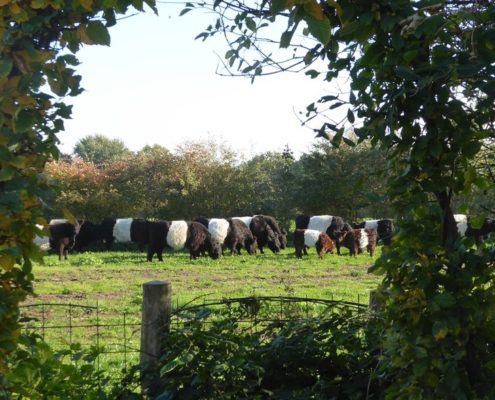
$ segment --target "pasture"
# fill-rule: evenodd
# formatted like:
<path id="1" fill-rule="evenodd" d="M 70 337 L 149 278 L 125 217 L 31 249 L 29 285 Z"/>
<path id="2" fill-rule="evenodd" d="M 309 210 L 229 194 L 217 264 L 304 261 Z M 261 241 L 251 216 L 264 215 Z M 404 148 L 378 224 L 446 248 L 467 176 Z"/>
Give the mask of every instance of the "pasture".
<path id="1" fill-rule="evenodd" d="M 67 309 L 46 309 L 44 325 L 65 327 L 51 331 L 46 329 L 46 340 L 57 348 L 68 346 L 69 336 L 71 342 L 80 343 L 85 347 L 97 344 L 114 353 L 101 355 L 101 367 L 116 378 L 122 369 L 139 361 L 138 355 L 142 296 L 142 284 L 152 280 L 166 280 L 172 284 L 174 307 L 216 299 L 250 296 L 290 296 L 340 300 L 367 303 L 370 290 L 375 288 L 381 278 L 368 273 L 367 269 L 381 253 L 380 246 L 373 258 L 366 254 L 350 257 L 346 248 L 342 250 L 344 255 L 328 254 L 322 259 L 318 259 L 315 248 L 309 249 L 307 256 L 297 260 L 293 246 L 277 254 L 267 251 L 263 254 L 234 256 L 226 255 L 217 261 L 205 256 L 191 262 L 188 252 L 165 252 L 163 261 L 146 262 L 146 253 L 140 253 L 136 249 L 116 251 L 99 251 L 80 253 L 70 253 L 67 261 L 59 261 L 57 254 L 46 255 L 43 264 L 36 264 L 33 269 L 36 298 L 29 298 L 27 303 L 73 304 L 93 306 L 98 305 L 99 316 L 73 310 L 70 323 Z M 25 308 L 26 314 L 41 319 L 40 308 Z M 124 312 L 127 319 L 127 327 L 121 325 Z M 123 363 L 123 348 L 131 353 L 124 355 L 127 362 Z M 84 327 L 75 330 L 71 325 Z M 95 328 L 97 323 L 104 327 Z M 105 328 L 105 324 L 115 325 Z"/>
<path id="2" fill-rule="evenodd" d="M 56 255 L 46 255 L 43 265 L 35 265 L 34 270 L 35 279 L 34 284 L 37 302 L 60 302 L 93 303 L 97 301 L 110 311 L 136 313 L 140 312 L 142 284 L 151 280 L 165 280 L 171 282 L 175 301 L 180 305 L 202 297 L 212 298 L 235 297 L 257 295 L 284 295 L 366 302 L 370 291 L 376 286 L 381 278 L 367 273 L 367 269 L 380 254 L 380 247 L 373 258 L 366 254 L 351 258 L 344 248 L 342 257 L 329 253 L 322 259 L 318 258 L 313 247 L 303 259 L 297 259 L 294 254 L 294 248 L 290 247 L 277 254 L 267 251 L 263 254 L 234 256 L 226 255 L 217 261 L 206 257 L 191 261 L 187 252 L 166 252 L 163 261 L 147 262 L 145 254 L 134 251 L 90 252 L 71 254 L 67 261 L 59 261 Z"/>

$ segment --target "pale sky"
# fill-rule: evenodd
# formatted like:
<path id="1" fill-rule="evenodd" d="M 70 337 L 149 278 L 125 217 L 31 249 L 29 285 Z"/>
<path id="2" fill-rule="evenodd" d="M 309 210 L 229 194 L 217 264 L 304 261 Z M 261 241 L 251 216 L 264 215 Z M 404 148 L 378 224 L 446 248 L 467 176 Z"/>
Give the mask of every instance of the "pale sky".
<path id="1" fill-rule="evenodd" d="M 247 156 L 270 150 L 280 151 L 287 143 L 296 154 L 307 151 L 316 141 L 312 130 L 302 126 L 296 114 L 305 110 L 307 105 L 326 93 L 330 86 L 321 80 L 313 80 L 303 74 L 287 73 L 257 78 L 253 84 L 247 78 L 219 76 L 216 72 L 220 65 L 219 54 L 223 57 L 227 48 L 222 40 L 194 41 L 194 37 L 215 21 L 215 15 L 196 10 L 179 18 L 179 13 L 183 6 L 160 4 L 158 17 L 150 11 L 118 22 L 116 26 L 110 28 L 111 46 L 85 46 L 77 55 L 82 64 L 77 69 L 82 76 L 82 85 L 86 91 L 68 103 L 74 104 L 72 120 L 66 121 L 65 132 L 59 134 L 62 152 L 71 153 L 76 142 L 87 135 L 99 134 L 123 140 L 127 147 L 135 151 L 146 145 L 160 144 L 171 150 L 184 141 L 212 138 L 223 142 Z"/>

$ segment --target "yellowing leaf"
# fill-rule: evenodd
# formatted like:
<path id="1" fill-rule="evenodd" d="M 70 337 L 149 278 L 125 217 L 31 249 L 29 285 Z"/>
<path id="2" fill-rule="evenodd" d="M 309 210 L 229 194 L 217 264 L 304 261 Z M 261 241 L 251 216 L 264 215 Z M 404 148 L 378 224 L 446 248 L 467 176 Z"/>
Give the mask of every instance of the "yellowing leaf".
<path id="1" fill-rule="evenodd" d="M 336 9 L 337 15 L 340 17 L 342 13 L 342 8 L 338 3 L 337 1 L 333 0 L 327 0 L 327 4 Z"/>
<path id="2" fill-rule="evenodd" d="M 6 254 L 0 256 L 0 265 L 4 270 L 9 271 L 11 270 L 15 263 L 15 259 L 11 256 Z"/>
<path id="3" fill-rule="evenodd" d="M 322 20 L 325 17 L 322 9 L 316 0 L 311 0 L 305 3 L 304 4 L 304 11 L 309 15 L 318 20 Z"/>
<path id="4" fill-rule="evenodd" d="M 10 3 L 10 0 L 0 0 L 0 6 L 4 6 Z"/>
<path id="5" fill-rule="evenodd" d="M 12 14 L 19 14 L 23 11 L 21 7 L 16 3 L 10 3 L 10 5 L 9 7 Z"/>
<path id="6" fill-rule="evenodd" d="M 47 7 L 47 3 L 46 0 L 32 0 L 30 4 L 33 9 L 42 9 Z"/>
<path id="7" fill-rule="evenodd" d="M 83 8 L 84 8 L 89 11 L 93 10 L 92 9 L 93 4 L 93 0 L 79 0 L 79 1 Z"/>

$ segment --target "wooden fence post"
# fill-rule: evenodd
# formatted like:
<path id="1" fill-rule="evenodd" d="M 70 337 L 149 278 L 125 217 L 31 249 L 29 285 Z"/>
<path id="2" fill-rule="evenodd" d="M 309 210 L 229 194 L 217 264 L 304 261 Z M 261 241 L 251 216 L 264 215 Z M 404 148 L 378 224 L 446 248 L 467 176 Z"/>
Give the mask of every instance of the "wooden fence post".
<path id="1" fill-rule="evenodd" d="M 140 355 L 141 381 L 142 393 L 154 398 L 156 394 L 157 386 L 159 375 L 158 361 L 161 355 L 162 341 L 164 337 L 170 330 L 170 322 L 172 307 L 171 295 L 172 291 L 170 282 L 160 281 L 152 281 L 143 284 L 143 296 L 142 315 Z"/>
<path id="2" fill-rule="evenodd" d="M 369 302 L 369 308 L 370 308 L 372 312 L 378 312 L 382 311 L 383 307 L 383 300 L 379 297 L 378 292 L 377 290 L 372 290 L 370 291 Z"/>

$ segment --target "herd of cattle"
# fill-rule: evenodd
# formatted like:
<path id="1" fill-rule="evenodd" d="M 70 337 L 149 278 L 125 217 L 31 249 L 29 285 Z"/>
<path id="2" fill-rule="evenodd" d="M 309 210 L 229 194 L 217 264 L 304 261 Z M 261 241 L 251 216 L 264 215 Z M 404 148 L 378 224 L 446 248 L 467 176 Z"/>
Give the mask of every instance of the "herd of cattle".
<path id="1" fill-rule="evenodd" d="M 51 220 L 48 226 L 49 237 L 36 237 L 35 242 L 42 247 L 50 247 L 58 253 L 60 259 L 67 256 L 68 250 L 84 251 L 93 242 L 102 242 L 106 249 L 110 250 L 114 242 L 135 242 L 142 252 L 147 245 L 147 260 L 151 262 L 155 254 L 161 262 L 164 249 L 169 248 L 176 250 L 188 248 L 191 260 L 207 254 L 215 260 L 222 255 L 225 249 L 229 249 L 232 255 L 239 254 L 243 248 L 248 254 L 253 255 L 259 250 L 263 254 L 265 246 L 275 253 L 287 247 L 287 232 L 281 228 L 274 217 L 267 215 L 257 215 L 246 217 L 234 217 L 226 219 L 200 217 L 193 221 L 151 221 L 131 218 L 119 219 L 105 218 L 100 224 L 87 221 L 78 221 L 73 224 L 65 220 Z M 389 219 L 370 220 L 357 224 L 346 223 L 341 217 L 325 215 L 316 216 L 298 215 L 295 220 L 294 244 L 296 256 L 300 258 L 307 253 L 307 249 L 314 246 L 320 259 L 328 252 L 336 251 L 339 256 L 341 247 L 347 248 L 351 256 L 367 251 L 372 257 L 377 244 L 390 245 L 394 230 L 393 222 Z M 489 219 L 481 229 L 475 230 L 470 227 L 466 215 L 455 215 L 460 235 L 474 235 L 478 244 L 495 228 L 495 223 Z"/>
<path id="2" fill-rule="evenodd" d="M 106 218 L 99 223 L 80 221 L 73 223 L 60 219 L 51 220 L 48 226 L 49 237 L 37 237 L 35 241 L 40 246 L 57 251 L 60 259 L 67 256 L 68 250 L 84 251 L 93 242 L 102 242 L 106 249 L 110 250 L 114 242 L 135 242 L 142 252 L 147 245 L 147 260 L 151 262 L 155 254 L 161 262 L 163 252 L 166 247 L 174 250 L 189 249 L 191 259 L 207 254 L 214 259 L 219 258 L 225 249 L 229 249 L 232 255 L 239 254 L 243 248 L 249 255 L 255 255 L 258 249 L 263 254 L 265 246 L 275 253 L 287 247 L 287 232 L 281 228 L 274 217 L 267 215 L 257 215 L 246 217 L 233 217 L 228 219 L 200 217 L 191 222 L 183 221 L 151 221 L 131 218 L 119 219 Z M 372 255 L 378 240 L 389 245 L 393 230 L 392 220 L 379 220 L 369 221 L 352 227 L 340 217 L 328 216 L 312 216 L 298 215 L 296 219 L 296 230 L 294 234 L 294 244 L 298 258 L 307 253 L 307 248 L 315 246 L 320 257 L 336 248 L 338 255 L 342 246 L 348 248 L 351 255 L 355 255 L 365 249 Z"/>

